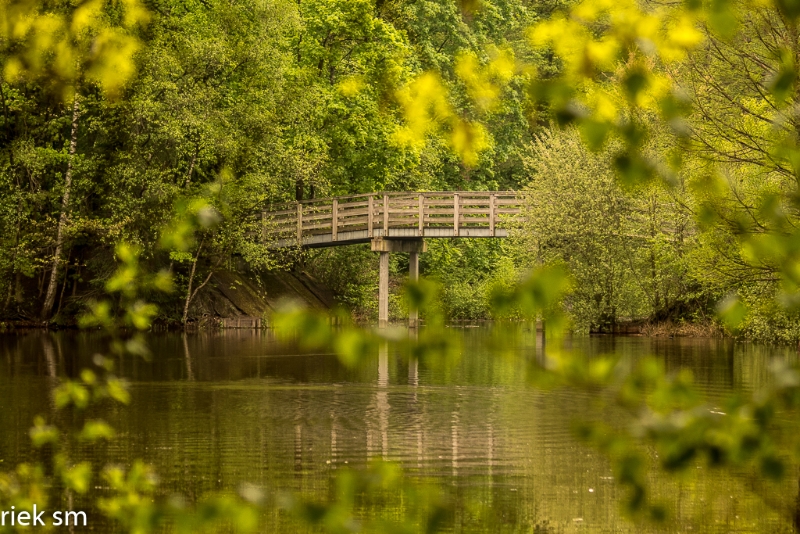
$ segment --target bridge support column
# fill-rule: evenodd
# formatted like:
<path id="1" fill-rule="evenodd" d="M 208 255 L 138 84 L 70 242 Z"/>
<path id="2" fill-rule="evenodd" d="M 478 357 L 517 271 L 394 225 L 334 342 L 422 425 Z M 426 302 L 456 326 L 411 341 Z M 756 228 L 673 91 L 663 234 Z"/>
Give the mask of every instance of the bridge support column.
<path id="1" fill-rule="evenodd" d="M 388 324 L 389 278 L 389 252 L 380 252 L 379 271 L 379 327 L 384 329 Z"/>
<path id="2" fill-rule="evenodd" d="M 379 286 L 379 327 L 386 327 L 388 323 L 389 277 L 389 253 L 394 252 L 405 252 L 410 254 L 410 276 L 414 279 L 418 279 L 418 254 L 427 250 L 426 245 L 422 238 L 398 239 L 374 238 L 371 243 L 371 250 L 380 253 Z M 409 324 L 416 327 L 417 315 L 414 311 L 409 318 Z"/>

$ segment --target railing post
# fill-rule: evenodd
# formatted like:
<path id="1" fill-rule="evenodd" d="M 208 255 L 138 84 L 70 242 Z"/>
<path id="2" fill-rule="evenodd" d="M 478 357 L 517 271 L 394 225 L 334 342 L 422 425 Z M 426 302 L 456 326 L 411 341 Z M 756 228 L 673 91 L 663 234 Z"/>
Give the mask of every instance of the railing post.
<path id="1" fill-rule="evenodd" d="M 371 194 L 368 198 L 368 237 L 371 238 L 373 237 L 373 232 L 374 222 L 373 223 L 374 214 L 373 197 Z"/>
<path id="2" fill-rule="evenodd" d="M 297 205 L 297 236 L 298 246 L 302 246 L 302 204 L 298 202 Z"/>
<path id="3" fill-rule="evenodd" d="M 388 237 L 389 215 L 389 199 L 388 195 L 383 195 L 383 237 Z"/>
<path id="4" fill-rule="evenodd" d="M 337 241 L 338 225 L 338 200 L 333 198 L 332 211 L 332 241 Z"/>
<path id="5" fill-rule="evenodd" d="M 491 193 L 489 199 L 489 222 L 490 234 L 493 238 L 495 235 L 495 193 Z"/>
<path id="6" fill-rule="evenodd" d="M 418 226 L 418 236 L 422 237 L 424 234 L 424 195 L 420 194 L 418 200 L 418 219 L 419 217 Z"/>
<path id="7" fill-rule="evenodd" d="M 454 192 L 454 236 L 457 237 L 459 236 L 459 194 Z"/>

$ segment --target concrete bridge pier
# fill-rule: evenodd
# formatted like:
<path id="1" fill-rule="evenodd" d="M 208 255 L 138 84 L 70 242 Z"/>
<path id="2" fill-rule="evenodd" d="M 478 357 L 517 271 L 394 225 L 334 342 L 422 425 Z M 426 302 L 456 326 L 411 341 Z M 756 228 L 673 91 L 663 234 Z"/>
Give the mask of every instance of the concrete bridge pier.
<path id="1" fill-rule="evenodd" d="M 385 238 L 379 237 L 371 240 L 371 250 L 380 253 L 379 272 L 379 327 L 386 327 L 388 323 L 389 279 L 389 254 L 393 252 L 402 252 L 410 254 L 409 269 L 410 278 L 415 282 L 419 277 L 419 254 L 428 250 L 423 238 Z M 415 309 L 409 313 L 409 326 L 415 328 L 418 324 L 418 313 Z"/>

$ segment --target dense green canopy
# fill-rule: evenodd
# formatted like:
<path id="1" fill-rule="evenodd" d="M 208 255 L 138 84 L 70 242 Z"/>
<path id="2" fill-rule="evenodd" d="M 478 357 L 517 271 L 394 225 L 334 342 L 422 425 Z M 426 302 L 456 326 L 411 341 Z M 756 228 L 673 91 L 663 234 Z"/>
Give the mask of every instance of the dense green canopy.
<path id="1" fill-rule="evenodd" d="M 191 3 L 21 1 L 0 3 L 0 121 L 0 303 L 4 319 L 66 320 L 88 307 L 82 325 L 103 329 L 112 340 L 108 351 L 117 357 L 147 353 L 141 334 L 156 317 L 186 323 L 192 316 L 192 300 L 217 268 L 264 270 L 304 264 L 335 289 L 352 311 L 369 313 L 374 291 L 374 256 L 363 249 L 282 256 L 262 244 L 256 213 L 266 205 L 311 197 L 378 190 L 521 189 L 526 201 L 509 242 L 435 243 L 422 263 L 425 273 L 441 282 L 441 298 L 424 283 L 409 290 L 410 303 L 427 311 L 428 327 L 411 336 L 361 329 L 346 322 L 334 329 L 327 314 L 292 308 L 274 316 L 276 332 L 300 333 L 305 346 L 332 351 L 348 366 L 394 340 L 415 359 L 438 354 L 445 363 L 461 351 L 443 327 L 448 318 L 544 318 L 548 336 L 561 331 L 567 315 L 574 329 L 612 328 L 623 320 L 662 320 L 715 325 L 752 338 L 797 342 L 800 335 L 800 2 L 793 0 L 684 1 L 612 0 L 364 2 L 318 0 L 308 3 L 207 0 Z M 796 465 L 795 429 L 788 428 L 800 404 L 800 375 L 781 361 L 774 366 L 771 388 L 712 405 L 702 402 L 687 370 L 671 375 L 654 359 L 624 370 L 612 358 L 576 359 L 558 346 L 529 362 L 530 380 L 591 390 L 631 414 L 631 424 L 608 420 L 608 411 L 577 430 L 612 460 L 615 481 L 627 489 L 627 511 L 663 521 L 667 512 L 652 500 L 646 466 L 654 463 L 667 472 L 693 470 L 699 457 L 712 466 L 754 469 L 753 479 L 779 480 Z M 54 386 L 52 414 L 69 409 L 63 443 L 59 427 L 38 416 L 29 435 L 46 460 L 0 474 L 0 498 L 22 507 L 34 496 L 87 494 L 96 464 L 68 462 L 71 438 L 92 446 L 115 435 L 109 424 L 80 415 L 94 403 L 129 401 L 125 383 L 113 374 L 114 360 L 97 354 L 95 366 Z M 103 513 L 133 531 L 146 532 L 168 517 L 190 532 L 218 519 L 226 527 L 256 528 L 255 496 L 214 496 L 193 510 L 177 500 L 154 502 L 155 477 L 143 463 L 103 468 Z M 290 500 L 286 507 L 337 532 L 358 527 L 349 516 L 356 496 L 398 476 L 389 471 L 359 479 L 345 477 L 337 502 L 319 505 Z M 499 326 L 491 342 L 501 345 L 521 329 Z M 438 529 L 439 502 L 432 501 L 428 530 Z M 797 503 L 782 512 L 800 532 Z M 399 280 L 405 258 L 395 255 L 393 268 Z"/>
<path id="2" fill-rule="evenodd" d="M 114 243 L 125 242 L 140 247 L 151 271 L 167 269 L 176 275 L 176 291 L 159 301 L 164 320 L 188 320 L 194 312 L 190 300 L 211 272 L 243 259 L 251 269 L 264 270 L 302 264 L 336 289 L 342 301 L 367 318 L 374 312 L 375 258 L 364 251 L 333 250 L 301 256 L 276 255 L 257 239 L 255 214 L 264 207 L 297 199 L 386 190 L 528 190 L 528 213 L 510 243 L 435 243 L 422 270 L 444 284 L 442 305 L 452 318 L 489 318 L 491 294 L 539 263 L 563 262 L 573 276 L 573 290 L 566 304 L 578 329 L 609 327 L 624 319 L 709 322 L 722 299 L 744 334 L 792 340 L 800 336 L 791 305 L 796 284 L 792 269 L 797 183 L 796 18 L 783 3 L 678 4 L 502 0 L 251 2 L 190 2 L 41 4 L 32 0 L 3 6 L 0 159 L 0 311 L 5 319 L 71 320 L 100 289 L 114 266 Z M 167 222 L 181 227 L 179 243 L 157 247 Z M 398 281 L 405 267 L 402 256 L 392 266 Z M 337 268 L 346 256 L 353 272 Z"/>
<path id="3" fill-rule="evenodd" d="M 92 63 L 64 71 L 50 50 L 43 50 L 37 64 L 17 61 L 36 49 L 35 35 L 3 41 L 2 58 L 6 74 L 0 82 L 3 110 L 0 204 L 0 284 L 4 317 L 21 318 L 49 317 L 62 308 L 77 312 L 84 297 L 109 275 L 114 242 L 125 241 L 142 246 L 154 269 L 168 267 L 185 276 L 199 251 L 199 275 L 239 254 L 256 268 L 274 267 L 280 262 L 248 239 L 246 230 L 250 216 L 270 203 L 328 195 L 387 190 L 514 188 L 522 182 L 521 154 L 532 133 L 523 95 L 525 74 L 512 72 L 503 103 L 490 111 L 479 110 L 466 95 L 466 85 L 455 73 L 457 59 L 466 53 L 482 62 L 492 59 L 489 45 L 502 47 L 510 58 L 523 41 L 523 30 L 535 19 L 538 10 L 519 2 L 482 3 L 479 8 L 448 1 L 398 2 L 285 2 L 281 0 L 238 3 L 215 1 L 194 3 L 154 2 L 140 21 L 126 21 L 139 5 L 89 7 L 102 22 L 80 34 L 85 43 L 97 42 L 99 32 L 110 28 L 130 42 L 130 49 L 113 60 L 120 72 L 92 74 Z M 403 139 L 405 124 L 402 91 L 427 70 L 451 93 L 452 114 L 486 123 L 489 137 L 469 165 L 462 162 L 444 132 L 433 132 L 421 142 Z M 214 230 L 195 236 L 194 251 L 160 257 L 153 250 L 161 227 L 193 199 L 208 202 L 222 218 Z M 79 8 L 65 4 L 56 11 L 65 28 L 82 16 Z M 78 55 L 87 47 L 74 36 L 55 32 L 55 37 L 74 44 Z M 34 4 L 25 6 L 44 16 Z"/>

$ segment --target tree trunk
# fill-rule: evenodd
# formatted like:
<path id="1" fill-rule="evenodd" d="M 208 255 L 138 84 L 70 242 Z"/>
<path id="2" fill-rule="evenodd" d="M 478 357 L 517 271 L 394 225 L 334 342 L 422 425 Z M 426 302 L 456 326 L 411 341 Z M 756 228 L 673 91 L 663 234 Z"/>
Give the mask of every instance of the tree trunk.
<path id="1" fill-rule="evenodd" d="M 74 100 L 72 117 L 67 169 L 65 176 L 65 183 L 59 220 L 57 229 L 56 246 L 53 257 L 50 278 L 44 303 L 41 314 L 41 319 L 45 321 L 50 319 L 51 314 L 55 298 L 57 286 L 59 265 L 63 248 L 64 234 L 67 221 L 67 214 L 70 198 L 72 179 L 72 164 L 76 149 L 78 122 L 80 114 L 78 94 L 76 93 Z"/>
<path id="2" fill-rule="evenodd" d="M 191 182 L 192 175 L 196 161 L 197 156 L 199 151 L 199 147 L 196 147 L 195 151 L 192 157 L 189 168 L 183 187 L 184 189 L 188 188 Z"/>
<path id="3" fill-rule="evenodd" d="M 650 254 L 651 280 L 654 296 L 653 316 L 657 316 L 661 310 L 661 305 L 660 290 L 658 278 L 658 272 L 655 251 L 655 244 L 657 235 L 656 224 L 656 212 L 657 208 L 656 203 L 656 199 L 652 198 L 650 208 L 650 236 L 652 240 L 650 246 Z"/>
<path id="4" fill-rule="evenodd" d="M 192 290 L 193 282 L 196 270 L 196 266 L 200 256 L 203 244 L 203 241 L 201 241 L 196 255 L 192 264 L 192 267 L 190 272 L 186 298 L 182 318 L 182 324 L 185 326 L 187 322 L 190 304 L 195 296 L 209 281 L 214 272 L 213 270 L 209 272 L 205 280 L 196 289 Z"/>
<path id="5" fill-rule="evenodd" d="M 15 238 L 11 261 L 12 271 L 12 275 L 9 280 L 8 293 L 3 307 L 3 311 L 8 310 L 14 291 L 17 276 L 17 257 L 21 227 L 20 207 L 18 202 L 17 219 L 17 226 L 15 234 Z"/>
<path id="6" fill-rule="evenodd" d="M 65 292 L 68 280 L 69 263 L 71 256 L 71 249 L 67 257 L 66 266 L 64 275 L 64 279 L 59 297 L 58 304 L 55 315 L 59 314 L 63 303 L 64 297 Z"/>

